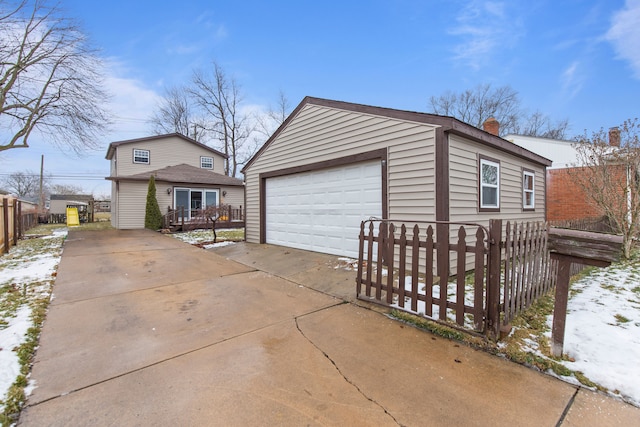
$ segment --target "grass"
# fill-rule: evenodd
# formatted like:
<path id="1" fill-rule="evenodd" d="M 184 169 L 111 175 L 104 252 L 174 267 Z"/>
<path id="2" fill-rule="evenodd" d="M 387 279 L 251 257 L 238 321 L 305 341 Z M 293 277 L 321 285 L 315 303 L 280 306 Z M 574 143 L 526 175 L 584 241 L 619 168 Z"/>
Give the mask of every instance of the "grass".
<path id="1" fill-rule="evenodd" d="M 55 229 L 65 228 L 60 224 L 50 224 L 37 226 L 27 232 L 24 239 L 19 241 L 17 245 L 11 248 L 10 252 L 0 258 L 0 271 L 3 271 L 3 279 L 0 279 L 0 328 L 5 328 L 21 307 L 28 306 L 31 312 L 30 318 L 32 323 L 28 329 L 24 341 L 17 347 L 12 349 L 18 356 L 20 367 L 20 373 L 0 402 L 2 409 L 0 413 L 0 425 L 7 426 L 14 424 L 25 401 L 25 388 L 28 384 L 28 377 L 37 347 L 42 326 L 50 300 L 55 275 L 37 280 L 24 279 L 8 277 L 12 268 L 40 259 L 59 256 L 64 238 L 58 237 L 44 239 L 35 237 L 50 236 Z"/>
<path id="2" fill-rule="evenodd" d="M 213 232 L 210 230 L 193 230 L 193 231 L 173 233 L 171 237 L 194 244 L 200 244 L 200 245 L 213 243 Z M 228 229 L 216 230 L 217 242 L 228 241 L 244 241 L 244 228 L 239 228 L 237 229 Z"/>

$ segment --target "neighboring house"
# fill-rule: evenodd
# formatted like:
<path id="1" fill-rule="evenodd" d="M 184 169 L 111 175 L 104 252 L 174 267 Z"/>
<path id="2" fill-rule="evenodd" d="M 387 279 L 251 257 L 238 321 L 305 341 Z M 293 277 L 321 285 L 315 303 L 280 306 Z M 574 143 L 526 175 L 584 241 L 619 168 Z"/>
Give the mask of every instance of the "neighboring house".
<path id="1" fill-rule="evenodd" d="M 244 169 L 246 188 L 246 241 L 258 243 L 269 243 L 347 256 L 356 256 L 360 221 L 373 217 L 412 221 L 441 221 L 487 223 L 492 218 L 522 221 L 545 220 L 545 173 L 549 160 L 498 137 L 497 125 L 493 130 L 494 134 L 478 129 L 455 118 L 307 97 L 301 103 L 248 163 Z"/>
<path id="2" fill-rule="evenodd" d="M 76 194 L 72 195 L 67 195 L 51 194 L 49 200 L 49 214 L 54 215 L 66 215 L 67 211 L 67 208 L 76 208 L 78 211 L 79 218 L 81 222 L 93 222 L 93 216 L 94 200 L 92 195 L 80 195 Z"/>
<path id="3" fill-rule="evenodd" d="M 547 170 L 547 221 L 559 221 L 593 219 L 603 217 L 603 211 L 593 204 L 582 188 L 575 183 L 571 176 L 572 173 L 588 173 L 581 170 L 580 163 L 574 141 L 569 141 L 509 134 L 503 137 L 515 144 L 552 160 L 552 165 Z M 609 130 L 609 144 L 613 147 L 620 147 L 620 130 L 614 127 Z"/>
<path id="4" fill-rule="evenodd" d="M 578 152 L 575 147 L 576 141 L 571 141 L 520 135 L 514 134 L 509 134 L 503 137 L 503 138 L 517 145 L 551 160 L 553 164 L 546 170 L 574 167 L 578 162 Z"/>
<path id="5" fill-rule="evenodd" d="M 187 220 L 196 214 L 197 210 L 210 206 L 216 206 L 223 203 L 236 207 L 244 205 L 244 185 L 242 180 L 226 176 L 224 172 L 224 166 L 227 156 L 220 152 L 185 136 L 178 134 L 168 134 L 137 139 L 113 142 L 109 146 L 106 157 L 111 163 L 110 176 L 105 178 L 112 181 L 111 210 L 111 220 L 113 227 L 121 229 L 131 229 L 144 228 L 148 185 L 151 175 L 155 176 L 156 196 L 163 216 L 170 210 L 177 210 L 184 213 Z"/>

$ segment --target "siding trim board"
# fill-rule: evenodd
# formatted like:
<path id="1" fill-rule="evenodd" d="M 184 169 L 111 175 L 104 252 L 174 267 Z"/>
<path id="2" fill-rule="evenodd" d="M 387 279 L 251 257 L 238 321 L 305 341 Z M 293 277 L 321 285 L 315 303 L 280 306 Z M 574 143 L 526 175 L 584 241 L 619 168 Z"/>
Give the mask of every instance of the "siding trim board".
<path id="1" fill-rule="evenodd" d="M 435 148 L 435 167 L 436 171 L 435 175 L 436 187 L 435 201 L 436 205 L 436 221 L 449 221 L 450 198 L 449 177 L 449 151 L 448 136 L 442 127 L 436 129 Z"/>
<path id="2" fill-rule="evenodd" d="M 309 172 L 343 166 L 351 164 L 374 160 L 381 160 L 382 175 L 382 210 L 383 218 L 388 218 L 388 190 L 387 163 L 388 149 L 384 148 L 367 152 L 309 164 L 288 168 L 265 172 L 259 174 L 259 216 L 260 220 L 259 231 L 259 239 L 260 243 L 266 243 L 266 180 L 269 178 L 279 177 L 299 173 Z"/>

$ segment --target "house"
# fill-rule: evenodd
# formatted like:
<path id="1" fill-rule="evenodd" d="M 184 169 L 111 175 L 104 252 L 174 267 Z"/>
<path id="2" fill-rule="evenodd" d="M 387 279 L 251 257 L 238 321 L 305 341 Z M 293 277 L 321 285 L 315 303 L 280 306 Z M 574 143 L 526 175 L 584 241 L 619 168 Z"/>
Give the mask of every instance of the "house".
<path id="1" fill-rule="evenodd" d="M 522 221 L 545 220 L 545 170 L 551 163 L 548 159 L 498 137 L 497 122 L 493 122 L 492 134 L 450 117 L 306 97 L 246 165 L 244 169 L 246 190 L 246 241 L 257 243 L 268 243 L 352 257 L 357 255 L 360 222 L 370 217 L 387 218 L 408 221 L 441 221 L 487 223 L 493 218 Z"/>
<path id="2" fill-rule="evenodd" d="M 110 176 L 105 179 L 112 181 L 111 208 L 111 222 L 114 227 L 120 229 L 131 229 L 144 228 L 148 185 L 151 175 L 155 176 L 156 196 L 163 215 L 173 210 L 183 213 L 187 221 L 197 215 L 199 210 L 211 206 L 216 206 L 222 203 L 240 208 L 244 203 L 244 185 L 242 180 L 224 175 L 224 163 L 227 158 L 225 154 L 185 136 L 175 133 L 136 139 L 112 142 L 109 146 L 106 157 L 110 162 Z"/>
<path id="3" fill-rule="evenodd" d="M 94 200 L 92 195 L 66 194 L 51 194 L 49 200 L 49 214 L 58 215 L 66 215 L 67 211 L 67 208 L 77 208 L 78 210 L 79 218 L 81 222 L 93 222 L 94 204 Z"/>
<path id="4" fill-rule="evenodd" d="M 582 172 L 575 141 L 569 141 L 510 134 L 503 137 L 515 144 L 552 160 L 552 164 L 547 170 L 547 221 L 564 221 L 594 219 L 600 218 L 604 215 L 603 211 L 593 204 L 585 192 L 572 178 L 572 173 L 588 173 L 587 169 Z M 620 130 L 615 126 L 609 130 L 609 145 L 615 148 L 620 146 Z"/>

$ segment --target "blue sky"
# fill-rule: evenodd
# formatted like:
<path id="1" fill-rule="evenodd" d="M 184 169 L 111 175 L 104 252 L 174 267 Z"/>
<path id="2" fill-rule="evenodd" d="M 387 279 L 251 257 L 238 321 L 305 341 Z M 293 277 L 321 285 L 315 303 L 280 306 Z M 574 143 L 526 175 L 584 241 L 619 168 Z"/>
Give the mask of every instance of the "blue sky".
<path id="1" fill-rule="evenodd" d="M 619 125 L 626 119 L 638 116 L 640 93 L 640 0 L 490 1 L 456 0 L 424 1 L 412 0 L 362 1 L 189 1 L 179 2 L 137 0 L 98 2 L 82 0 L 59 0 L 67 15 L 78 20 L 108 64 L 107 87 L 113 94 L 114 129 L 100 142 L 101 150 L 77 157 L 45 142 L 47 138 L 34 137 L 31 148 L 10 150 L 0 154 L 1 173 L 40 169 L 40 155 L 45 154 L 45 172 L 59 178 L 73 173 L 84 176 L 76 181 L 88 192 L 109 195 L 109 182 L 100 179 L 109 173 L 108 161 L 104 159 L 108 142 L 150 135 L 148 120 L 165 87 L 187 83 L 194 68 L 207 68 L 214 59 L 241 84 L 246 105 L 258 111 L 276 103 L 281 90 L 294 108 L 306 95 L 415 111 L 427 111 L 429 97 L 448 91 L 461 91 L 487 82 L 494 86 L 509 85 L 519 93 L 523 107 L 547 113 L 554 120 L 569 118 L 571 135 Z"/>

